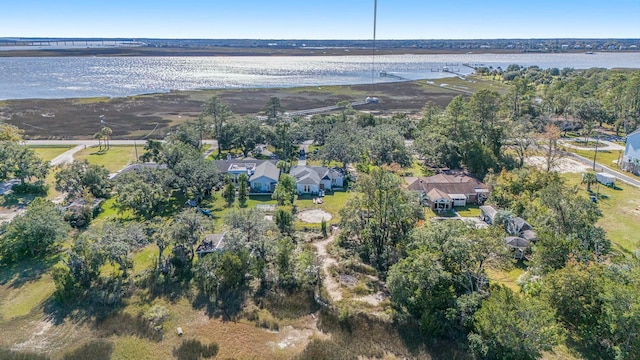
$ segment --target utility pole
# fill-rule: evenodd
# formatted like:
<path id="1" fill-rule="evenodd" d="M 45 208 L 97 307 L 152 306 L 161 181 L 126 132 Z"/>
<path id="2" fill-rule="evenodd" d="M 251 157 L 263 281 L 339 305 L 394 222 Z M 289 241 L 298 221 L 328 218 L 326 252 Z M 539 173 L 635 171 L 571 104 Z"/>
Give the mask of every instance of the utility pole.
<path id="1" fill-rule="evenodd" d="M 376 37 L 377 15 L 377 0 L 374 0 L 374 15 L 373 30 L 372 63 L 372 96 L 374 96 L 375 92 L 375 64 L 376 42 Z"/>
<path id="2" fill-rule="evenodd" d="M 596 160 L 598 148 L 599 139 L 599 135 L 596 135 L 596 144 L 594 154 L 593 166 L 593 170 L 596 171 Z"/>

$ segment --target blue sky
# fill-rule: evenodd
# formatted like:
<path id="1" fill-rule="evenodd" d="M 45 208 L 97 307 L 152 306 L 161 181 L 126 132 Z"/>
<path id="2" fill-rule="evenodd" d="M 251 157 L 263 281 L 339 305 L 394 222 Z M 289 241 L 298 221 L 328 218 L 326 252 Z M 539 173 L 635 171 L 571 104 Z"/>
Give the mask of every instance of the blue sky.
<path id="1" fill-rule="evenodd" d="M 197 0 L 152 1 L 143 0 L 9 0 L 0 5 L 0 37 L 55 37 L 206 38 L 317 39 L 368 39 L 372 38 L 373 0 L 328 0 L 320 1 L 298 0 Z M 640 38 L 640 0 L 603 0 L 472 1 L 378 0 L 378 39 L 447 39 L 575 37 L 582 38 Z"/>

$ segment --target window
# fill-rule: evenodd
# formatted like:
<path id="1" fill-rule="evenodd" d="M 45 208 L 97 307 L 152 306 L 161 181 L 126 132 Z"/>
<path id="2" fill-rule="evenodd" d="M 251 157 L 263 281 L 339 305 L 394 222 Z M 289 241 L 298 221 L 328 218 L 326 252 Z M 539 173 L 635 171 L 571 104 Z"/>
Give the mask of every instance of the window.
<path id="1" fill-rule="evenodd" d="M 310 192 L 310 185 L 304 185 L 303 188 L 303 192 L 307 193 Z"/>

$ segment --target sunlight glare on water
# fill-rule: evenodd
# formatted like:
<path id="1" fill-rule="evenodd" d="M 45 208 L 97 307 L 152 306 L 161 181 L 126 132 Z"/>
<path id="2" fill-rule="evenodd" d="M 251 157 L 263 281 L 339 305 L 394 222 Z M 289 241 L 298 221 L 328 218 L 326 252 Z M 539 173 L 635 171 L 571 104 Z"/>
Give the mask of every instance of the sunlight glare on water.
<path id="1" fill-rule="evenodd" d="M 0 99 L 93 97 L 98 96 L 112 97 L 180 90 L 309 86 L 363 84 L 371 83 L 372 56 L 247 56 L 243 57 L 52 57 L 30 58 L 10 57 L 0 58 Z M 450 77 L 452 73 L 442 72 L 444 67 L 463 75 L 471 74 L 473 70 L 463 64 L 480 65 L 506 68 L 510 64 L 537 65 L 543 68 L 558 67 L 587 68 L 596 67 L 611 68 L 615 67 L 640 68 L 640 53 L 600 53 L 589 55 L 580 53 L 562 54 L 524 54 L 482 54 L 394 55 L 376 56 L 374 71 L 376 82 L 398 81 L 398 78 L 379 76 L 379 72 L 386 72 L 408 80 Z"/>

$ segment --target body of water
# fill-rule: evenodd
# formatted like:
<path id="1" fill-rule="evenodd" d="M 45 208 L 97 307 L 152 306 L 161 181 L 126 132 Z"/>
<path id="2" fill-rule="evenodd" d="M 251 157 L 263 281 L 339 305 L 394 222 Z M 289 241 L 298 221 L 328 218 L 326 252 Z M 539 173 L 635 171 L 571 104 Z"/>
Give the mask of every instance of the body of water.
<path id="1" fill-rule="evenodd" d="M 549 68 L 640 68 L 640 53 L 621 53 L 519 54 L 454 54 L 432 55 L 394 55 L 376 56 L 374 61 L 371 56 L 313 56 L 265 57 L 261 56 L 237 57 L 14 57 L 0 58 L 0 99 L 99 97 L 103 96 L 114 97 L 181 90 L 309 86 L 363 84 L 378 82 L 398 81 L 398 77 L 380 76 L 381 71 L 409 80 L 451 77 L 452 73 L 442 72 L 443 67 L 463 75 L 473 73 L 472 69 L 463 65 L 500 67 L 504 69 L 510 64 L 533 65 Z"/>

